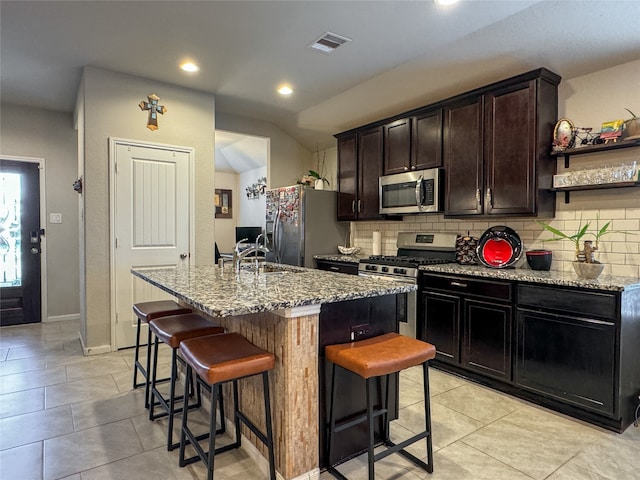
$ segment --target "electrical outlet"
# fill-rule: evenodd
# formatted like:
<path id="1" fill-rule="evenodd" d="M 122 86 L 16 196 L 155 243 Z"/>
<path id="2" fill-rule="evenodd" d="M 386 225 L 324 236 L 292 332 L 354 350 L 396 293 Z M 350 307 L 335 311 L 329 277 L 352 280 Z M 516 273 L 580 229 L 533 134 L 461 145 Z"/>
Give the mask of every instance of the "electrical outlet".
<path id="1" fill-rule="evenodd" d="M 350 328 L 350 337 L 352 341 L 356 341 L 361 339 L 363 337 L 368 335 L 369 331 L 369 325 L 367 324 L 360 324 L 362 325 L 358 325 L 352 326 Z"/>
<path id="2" fill-rule="evenodd" d="M 62 222 L 62 213 L 50 213 L 50 223 L 53 224 L 61 224 Z"/>

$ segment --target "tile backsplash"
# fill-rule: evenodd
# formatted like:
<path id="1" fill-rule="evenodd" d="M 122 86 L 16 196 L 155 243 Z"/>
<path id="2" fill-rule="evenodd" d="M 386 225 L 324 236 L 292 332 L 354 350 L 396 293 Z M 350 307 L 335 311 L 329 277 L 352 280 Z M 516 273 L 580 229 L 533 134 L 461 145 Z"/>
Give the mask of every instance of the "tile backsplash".
<path id="1" fill-rule="evenodd" d="M 361 253 L 369 256 L 372 252 L 372 243 L 373 231 L 377 230 L 381 232 L 382 240 L 382 254 L 395 255 L 397 251 L 396 242 L 397 233 L 403 231 L 452 232 L 480 237 L 489 227 L 496 225 L 506 225 L 514 229 L 522 239 L 524 250 L 544 248 L 553 250 L 553 261 L 551 270 L 573 272 L 572 262 L 575 257 L 574 243 L 566 240 L 548 242 L 554 236 L 542 228 L 536 220 L 540 220 L 550 224 L 563 232 L 575 232 L 580 222 L 591 221 L 591 230 L 596 230 L 596 224 L 603 225 L 608 221 L 612 222 L 610 229 L 614 231 L 602 237 L 596 257 L 600 262 L 605 263 L 604 274 L 640 278 L 640 188 L 630 188 L 572 192 L 569 205 L 564 203 L 564 195 L 558 193 L 555 218 L 498 217 L 494 219 L 481 218 L 475 219 L 446 219 L 440 214 L 418 215 L 404 216 L 402 221 L 351 222 L 353 245 L 361 247 Z M 518 265 L 528 269 L 523 255 Z M 626 234 L 619 231 L 631 232 Z"/>

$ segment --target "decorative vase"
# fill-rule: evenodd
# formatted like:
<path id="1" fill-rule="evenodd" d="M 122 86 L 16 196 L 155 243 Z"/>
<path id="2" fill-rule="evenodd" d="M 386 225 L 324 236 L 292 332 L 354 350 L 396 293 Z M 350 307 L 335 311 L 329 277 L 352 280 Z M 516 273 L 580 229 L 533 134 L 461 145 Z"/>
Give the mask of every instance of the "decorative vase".
<path id="1" fill-rule="evenodd" d="M 315 182 L 315 189 L 318 190 L 324 190 L 324 180 L 320 179 L 317 179 Z"/>
<path id="2" fill-rule="evenodd" d="M 597 279 L 602 272 L 604 268 L 604 264 L 600 263 L 590 263 L 573 261 L 573 265 L 574 269 L 578 277 L 584 279 Z"/>
<path id="3" fill-rule="evenodd" d="M 633 118 L 625 122 L 626 135 L 626 139 L 633 139 L 640 138 L 640 118 Z"/>

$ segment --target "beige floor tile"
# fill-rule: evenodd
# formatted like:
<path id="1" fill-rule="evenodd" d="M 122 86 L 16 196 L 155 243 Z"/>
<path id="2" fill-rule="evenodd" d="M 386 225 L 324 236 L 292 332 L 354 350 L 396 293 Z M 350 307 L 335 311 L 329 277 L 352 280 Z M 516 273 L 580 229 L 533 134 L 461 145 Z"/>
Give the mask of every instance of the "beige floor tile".
<path id="1" fill-rule="evenodd" d="M 132 390 L 133 388 L 132 384 L 133 380 L 133 371 L 127 371 L 125 372 L 115 373 L 111 375 L 113 379 L 117 386 L 118 390 L 122 393 L 124 393 Z M 138 383 L 142 380 L 139 374 L 138 376 Z M 144 387 L 139 387 L 138 390 L 144 390 Z"/>
<path id="2" fill-rule="evenodd" d="M 505 416 L 521 407 L 522 403 L 513 398 L 495 391 L 479 386 L 469 384 L 432 396 L 432 402 L 440 404 L 486 424 Z"/>
<path id="3" fill-rule="evenodd" d="M 45 388 L 45 407 L 50 408 L 61 405 L 108 398 L 115 396 L 119 394 L 117 387 L 111 375 L 105 375 L 51 386 Z"/>
<path id="4" fill-rule="evenodd" d="M 433 445 L 435 450 L 438 450 L 481 428 L 484 425 L 478 421 L 446 407 L 442 405 L 431 402 L 431 419 L 433 435 Z M 400 417 L 395 423 L 414 433 L 418 433 L 424 430 L 424 404 L 421 402 L 400 410 Z"/>
<path id="5" fill-rule="evenodd" d="M 39 342 L 30 345 L 11 347 L 6 358 L 8 360 L 13 360 L 32 357 L 43 357 L 49 354 L 64 352 L 64 347 L 63 343 L 59 342 L 47 344 Z"/>
<path id="6" fill-rule="evenodd" d="M 0 396 L 0 418 L 23 414 L 44 409 L 44 387 L 6 394 Z"/>
<path id="7" fill-rule="evenodd" d="M 136 472 L 135 477 L 136 480 L 157 480 L 161 479 L 182 480 L 194 480 L 190 469 L 178 467 L 178 454 L 171 454 L 163 448 L 158 448 L 153 450 L 145 452 L 111 463 L 86 471 L 82 472 L 82 480 L 106 480 L 131 478 L 132 472 Z"/>
<path id="8" fill-rule="evenodd" d="M 422 382 L 418 383 L 404 376 L 400 376 L 399 408 L 403 408 L 416 403 L 420 402 L 424 400 L 424 391 Z"/>
<path id="9" fill-rule="evenodd" d="M 4 394 L 46 386 L 58 384 L 62 384 L 67 380 L 65 367 L 56 367 L 58 368 L 44 369 L 30 372 L 27 374 L 13 374 L 3 376 L 0 385 L 0 394 Z"/>
<path id="10" fill-rule="evenodd" d="M 132 424 L 128 419 L 118 422 L 109 424 L 54 438 L 44 442 L 44 480 L 51 480 L 77 473 L 126 458 L 142 452 L 142 448 Z"/>
<path id="11" fill-rule="evenodd" d="M 126 362 L 121 357 L 113 357 L 111 358 L 95 358 L 88 362 L 77 363 L 66 366 L 69 381 L 81 379 L 116 373 L 127 372 L 130 370 Z"/>
<path id="12" fill-rule="evenodd" d="M 45 410 L 0 419 L 0 450 L 2 450 L 55 437 L 73 432 L 73 423 L 70 408 L 67 406 L 58 408 Z"/>
<path id="13" fill-rule="evenodd" d="M 9 348 L 0 348 L 0 362 L 1 362 L 5 361 L 9 351 Z"/>
<path id="14" fill-rule="evenodd" d="M 0 376 L 8 375 L 45 369 L 45 360 L 41 357 L 31 357 L 33 358 L 28 358 L 12 360 L 7 360 L 0 363 Z"/>
<path id="15" fill-rule="evenodd" d="M 71 407 L 75 430 L 78 431 L 96 426 L 130 418 L 144 414 L 147 411 L 144 406 L 144 390 L 136 390 L 110 398 L 73 404 Z"/>
<path id="16" fill-rule="evenodd" d="M 37 442 L 20 446 L 6 450 L 0 451 L 0 479 L 13 480 L 41 480 L 43 467 L 43 446 L 42 442 Z"/>
<path id="17" fill-rule="evenodd" d="M 429 372 L 429 384 L 431 396 L 439 394 L 469 383 L 455 376 L 430 367 Z"/>
<path id="18" fill-rule="evenodd" d="M 45 356 L 45 363 L 47 368 L 52 368 L 58 366 L 63 366 L 86 362 L 90 362 L 93 358 L 89 356 L 85 356 L 75 353 L 71 353 L 63 351 L 54 354 L 50 354 Z"/>

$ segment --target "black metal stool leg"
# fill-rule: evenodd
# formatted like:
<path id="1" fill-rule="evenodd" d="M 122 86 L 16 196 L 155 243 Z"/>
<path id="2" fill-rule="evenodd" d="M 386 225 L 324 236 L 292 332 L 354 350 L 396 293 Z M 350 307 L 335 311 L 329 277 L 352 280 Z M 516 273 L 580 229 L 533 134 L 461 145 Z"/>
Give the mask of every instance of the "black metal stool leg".
<path id="1" fill-rule="evenodd" d="M 137 383 L 137 376 L 139 368 L 139 356 L 140 344 L 141 322 L 140 317 L 137 318 L 136 341 L 134 355 L 134 361 L 133 384 L 133 390 L 143 385 Z"/>
<path id="2" fill-rule="evenodd" d="M 270 480 L 276 480 L 275 467 L 275 462 L 271 416 L 269 384 L 267 372 L 263 372 L 262 376 L 263 378 L 264 404 L 266 419 L 266 427 L 267 445 L 269 458 L 270 472 Z"/>
<path id="3" fill-rule="evenodd" d="M 374 480 L 375 475 L 374 470 L 375 459 L 374 457 L 375 435 L 375 429 L 373 411 L 374 390 L 375 386 L 373 382 L 375 378 L 367 378 L 366 381 L 367 425 L 368 423 L 368 447 L 367 451 L 368 455 L 368 476 L 369 480 Z"/>
<path id="4" fill-rule="evenodd" d="M 188 408 L 185 402 L 183 405 L 182 420 L 182 424 L 180 436 L 179 457 L 179 466 L 183 468 L 186 464 L 185 459 L 185 450 L 187 442 L 186 433 L 188 418 Z M 185 373 L 184 396 L 188 395 L 189 387 L 192 377 L 192 369 L 188 364 L 186 367 Z"/>
<path id="5" fill-rule="evenodd" d="M 155 401 L 153 397 L 153 392 L 156 388 L 157 374 L 157 361 L 159 341 L 156 336 L 153 343 L 153 361 L 151 366 L 152 370 L 151 376 L 152 378 L 150 384 L 150 393 L 148 397 L 149 405 L 149 420 L 155 420 L 154 409 Z"/>
<path id="6" fill-rule="evenodd" d="M 428 361 L 423 364 L 424 399 L 425 405 L 425 418 L 426 428 L 428 435 L 426 439 L 427 443 L 427 473 L 433 473 L 433 461 L 432 438 L 430 407 L 429 377 L 428 366 Z"/>
<path id="7" fill-rule="evenodd" d="M 209 480 L 213 480 L 214 465 L 216 449 L 215 445 L 216 435 L 216 423 L 217 403 L 221 388 L 221 384 L 214 384 L 212 387 L 210 414 L 209 439 L 208 462 L 207 467 L 208 467 L 207 478 Z"/>
<path id="8" fill-rule="evenodd" d="M 152 337 L 152 333 L 150 328 L 148 328 L 147 343 L 146 368 L 146 372 L 147 376 L 145 388 L 145 408 L 149 409 L 150 393 L 150 383 L 149 379 L 151 364 L 151 359 Z"/>

